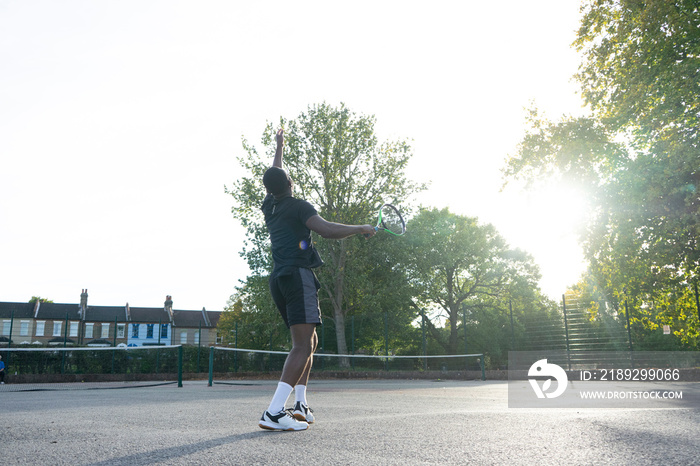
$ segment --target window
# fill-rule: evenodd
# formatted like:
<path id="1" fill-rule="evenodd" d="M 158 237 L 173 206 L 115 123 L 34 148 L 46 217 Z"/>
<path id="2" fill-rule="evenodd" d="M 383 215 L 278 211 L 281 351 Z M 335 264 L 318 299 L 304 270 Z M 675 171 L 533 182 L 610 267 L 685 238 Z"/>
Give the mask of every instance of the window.
<path id="1" fill-rule="evenodd" d="M 183 331 L 181 332 L 180 341 L 181 339 L 180 344 L 186 344 L 187 342 L 187 332 L 185 331 Z"/>
<path id="2" fill-rule="evenodd" d="M 153 339 L 154 337 L 154 324 L 147 324 L 147 333 L 146 338 Z"/>
<path id="3" fill-rule="evenodd" d="M 132 325 L 132 329 L 131 336 L 133 338 L 139 338 L 139 325 L 141 324 L 130 324 Z"/>
<path id="4" fill-rule="evenodd" d="M 110 324 L 108 323 L 102 323 L 101 328 L 101 338 L 105 339 L 109 338 L 110 326 Z"/>
<path id="5" fill-rule="evenodd" d="M 70 337 L 76 337 L 78 336 L 79 322 L 70 322 L 70 328 L 69 332 Z"/>
<path id="6" fill-rule="evenodd" d="M 7 320 L 3 321 L 3 327 L 2 334 L 4 335 L 8 335 L 10 334 L 10 330 L 11 322 L 12 321 Z"/>
<path id="7" fill-rule="evenodd" d="M 120 338 L 124 338 L 125 336 L 125 324 L 118 324 L 117 327 L 117 337 Z"/>
<path id="8" fill-rule="evenodd" d="M 162 324 L 161 327 L 161 334 L 160 332 L 161 338 L 168 338 L 168 325 L 166 324 Z"/>
<path id="9" fill-rule="evenodd" d="M 57 337 L 61 336 L 62 321 L 54 321 L 53 324 L 53 336 Z"/>
<path id="10" fill-rule="evenodd" d="M 29 321 L 21 321 L 20 324 L 20 336 L 28 336 L 29 334 Z"/>
<path id="11" fill-rule="evenodd" d="M 196 345 L 200 344 L 199 343 L 200 332 L 195 332 L 194 337 L 194 344 Z"/>
<path id="12" fill-rule="evenodd" d="M 85 338 L 93 338 L 93 330 L 94 324 L 92 323 L 86 323 L 85 332 Z"/>
<path id="13" fill-rule="evenodd" d="M 36 331 L 35 335 L 38 336 L 44 336 L 45 330 L 45 321 L 36 321 Z"/>

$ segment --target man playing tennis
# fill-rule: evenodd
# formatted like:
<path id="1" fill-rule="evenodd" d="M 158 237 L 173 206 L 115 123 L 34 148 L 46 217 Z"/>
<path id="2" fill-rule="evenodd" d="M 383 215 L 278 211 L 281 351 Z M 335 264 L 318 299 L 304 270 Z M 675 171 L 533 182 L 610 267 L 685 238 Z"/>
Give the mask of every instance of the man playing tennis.
<path id="1" fill-rule="evenodd" d="M 293 183 L 283 168 L 284 131 L 280 128 L 276 135 L 276 151 L 272 166 L 264 173 L 263 182 L 267 192 L 262 209 L 271 240 L 274 267 L 270 279 L 270 289 L 272 297 L 285 323 L 291 332 L 292 348 L 286 359 L 280 380 L 269 407 L 263 414 L 259 422 L 261 428 L 273 430 L 304 430 L 315 420 L 306 400 L 306 387 L 313 361 L 313 354 L 317 346 L 316 326 L 322 323 L 318 299 L 319 283 L 312 269 L 321 266 L 323 263 L 311 240 L 311 230 L 328 239 L 340 239 L 359 234 L 371 237 L 376 233 L 372 225 L 348 225 L 329 222 L 319 216 L 315 208 L 309 202 L 293 197 Z M 295 405 L 291 414 L 285 410 L 286 403 L 293 390 L 295 394 Z"/>

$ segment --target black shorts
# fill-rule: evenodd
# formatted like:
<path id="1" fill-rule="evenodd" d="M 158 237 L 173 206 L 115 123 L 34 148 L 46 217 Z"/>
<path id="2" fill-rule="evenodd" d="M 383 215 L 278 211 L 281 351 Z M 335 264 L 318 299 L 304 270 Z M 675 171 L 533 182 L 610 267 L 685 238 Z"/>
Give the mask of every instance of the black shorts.
<path id="1" fill-rule="evenodd" d="M 271 295 L 287 327 L 298 324 L 321 324 L 321 316 L 318 298 L 318 291 L 320 284 L 314 273 L 311 269 L 296 267 L 285 267 L 282 271 L 272 274 L 269 280 Z"/>

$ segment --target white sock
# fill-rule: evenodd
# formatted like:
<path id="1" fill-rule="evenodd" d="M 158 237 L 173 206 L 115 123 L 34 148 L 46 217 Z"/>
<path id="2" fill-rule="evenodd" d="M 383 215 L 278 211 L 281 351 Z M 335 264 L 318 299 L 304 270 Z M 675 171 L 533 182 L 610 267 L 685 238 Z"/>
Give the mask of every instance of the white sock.
<path id="1" fill-rule="evenodd" d="M 306 394 L 306 388 L 308 388 L 304 385 L 297 385 L 293 388 L 295 388 L 295 402 L 300 402 L 303 404 L 309 404 L 307 403 Z"/>
<path id="2" fill-rule="evenodd" d="M 280 412 L 285 409 L 286 402 L 289 396 L 293 390 L 293 387 L 283 382 L 279 382 L 276 390 L 272 400 L 268 408 L 268 412 L 271 414 L 276 414 Z"/>

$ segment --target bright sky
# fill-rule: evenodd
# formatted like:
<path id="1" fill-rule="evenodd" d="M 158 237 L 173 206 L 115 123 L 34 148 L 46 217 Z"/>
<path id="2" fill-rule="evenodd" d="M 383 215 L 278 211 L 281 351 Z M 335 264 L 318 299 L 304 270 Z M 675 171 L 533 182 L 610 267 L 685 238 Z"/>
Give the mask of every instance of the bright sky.
<path id="1" fill-rule="evenodd" d="M 542 289 L 557 300 L 584 269 L 573 225 L 580 221 L 573 206 L 583 202 L 564 189 L 530 194 L 510 188 L 500 194 L 502 165 L 524 134 L 524 109 L 533 101 L 552 118 L 583 111 L 572 78 L 580 60 L 571 45 L 578 25 L 579 0 L 433 1 L 159 1 L 151 0 L 87 1 L 0 0 L 0 301 L 25 302 L 36 295 L 60 302 L 78 302 L 81 288 L 88 288 L 92 305 L 161 306 L 167 294 L 172 294 L 175 308 L 221 310 L 248 269 L 239 254 L 245 235 L 230 213 L 232 199 L 223 192 L 241 173 L 234 157 L 242 155 L 241 137 L 258 144 L 266 122 L 296 117 L 314 103 L 344 104 L 357 113 L 376 115 L 379 139 L 411 139 L 416 152 L 408 173 L 416 181 L 431 181 L 431 189 L 417 200 L 424 205 L 441 207 L 494 224 L 510 244 L 532 253 L 543 272 Z"/>

